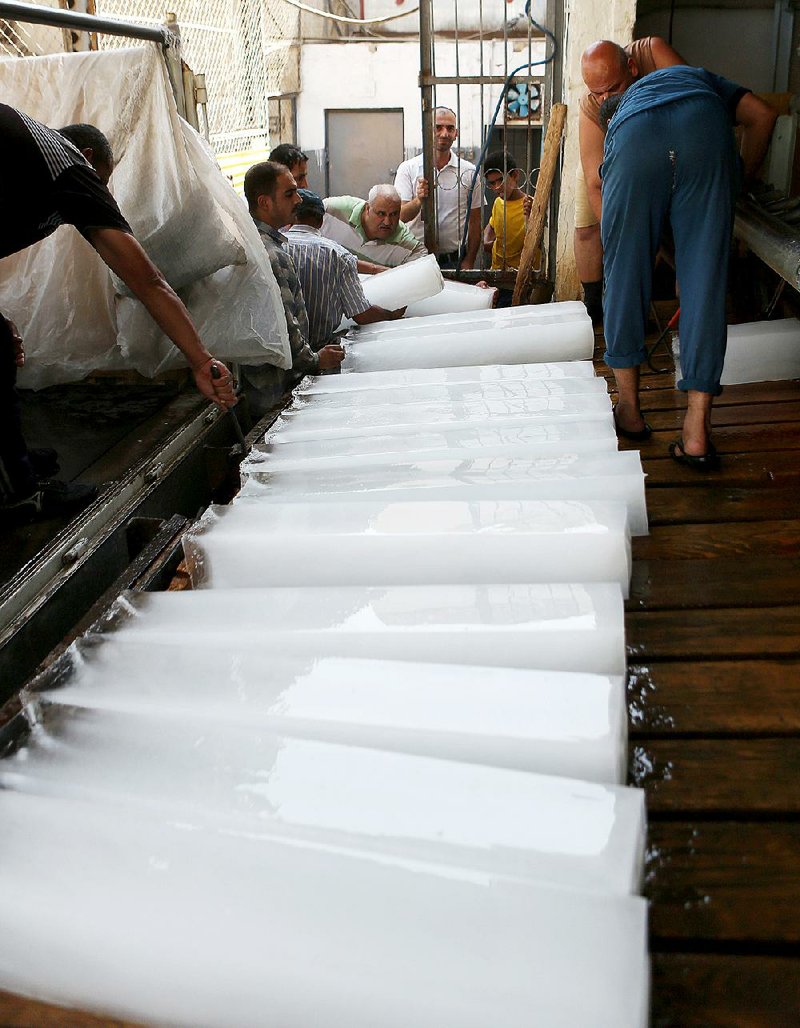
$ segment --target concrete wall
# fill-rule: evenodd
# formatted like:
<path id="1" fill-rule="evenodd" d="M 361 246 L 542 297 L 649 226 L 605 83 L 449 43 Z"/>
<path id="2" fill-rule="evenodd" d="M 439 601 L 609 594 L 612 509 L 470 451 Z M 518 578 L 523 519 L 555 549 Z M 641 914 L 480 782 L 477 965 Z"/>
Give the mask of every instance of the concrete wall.
<path id="1" fill-rule="evenodd" d="M 302 46 L 301 67 L 302 88 L 297 103 L 298 142 L 306 150 L 322 150 L 325 145 L 325 109 L 404 108 L 404 144 L 409 155 L 420 151 L 422 145 L 419 84 L 419 47 L 417 42 L 380 43 L 351 41 L 337 44 L 306 43 Z M 481 146 L 482 123 L 488 123 L 500 93 L 500 86 L 485 88 L 482 109 L 480 88 L 476 86 L 442 86 L 437 89 L 437 102 L 460 112 L 459 150 L 467 157 Z M 489 75 L 504 75 L 527 61 L 527 40 L 510 45 L 507 64 L 503 40 L 483 42 L 483 73 Z M 463 76 L 479 74 L 481 65 L 480 44 L 460 41 L 458 73 Z M 436 73 L 443 76 L 456 74 L 455 48 L 445 42 L 436 42 Z M 534 40 L 532 57 L 535 61 L 543 55 L 543 42 Z M 358 145 L 374 145 L 374 141 L 363 140 Z"/>
<path id="2" fill-rule="evenodd" d="M 689 9 L 678 7 L 675 12 L 673 24 L 673 46 L 689 64 L 704 67 L 751 88 L 756 92 L 771 92 L 774 58 L 772 35 L 774 15 L 771 9 L 733 9 L 729 10 L 701 8 Z M 666 38 L 669 30 L 669 19 L 667 11 L 642 16 L 636 23 L 636 36 L 660 35 Z"/>
<path id="3" fill-rule="evenodd" d="M 564 58 L 564 97 L 568 107 L 567 127 L 563 153 L 558 236 L 556 259 L 556 300 L 575 299 L 580 295 L 573 252 L 575 176 L 578 165 L 578 101 L 585 90 L 580 73 L 580 57 L 584 49 L 594 40 L 605 38 L 616 40 L 624 44 L 632 38 L 636 11 L 636 0 L 607 0 L 602 4 L 588 3 L 584 0 L 564 0 L 567 30 Z"/>

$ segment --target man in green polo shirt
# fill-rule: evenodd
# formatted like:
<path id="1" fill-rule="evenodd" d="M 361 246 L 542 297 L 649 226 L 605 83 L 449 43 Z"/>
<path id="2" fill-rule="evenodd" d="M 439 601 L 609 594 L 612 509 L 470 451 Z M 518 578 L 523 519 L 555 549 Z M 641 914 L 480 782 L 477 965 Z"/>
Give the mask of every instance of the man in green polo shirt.
<path id="1" fill-rule="evenodd" d="M 360 274 L 373 274 L 424 256 L 428 251 L 400 219 L 401 198 L 393 185 L 381 184 L 371 188 L 367 201 L 351 196 L 329 197 L 324 202 L 326 213 L 320 234 L 340 244 L 356 256 Z"/>

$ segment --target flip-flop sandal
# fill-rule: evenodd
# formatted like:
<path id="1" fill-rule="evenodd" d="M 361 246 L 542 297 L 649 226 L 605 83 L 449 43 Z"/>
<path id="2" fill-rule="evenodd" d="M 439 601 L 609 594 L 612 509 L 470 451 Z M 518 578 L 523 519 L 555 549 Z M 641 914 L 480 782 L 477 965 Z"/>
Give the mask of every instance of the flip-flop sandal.
<path id="1" fill-rule="evenodd" d="M 652 434 L 652 428 L 645 420 L 643 429 L 635 431 L 625 429 L 617 423 L 616 412 L 616 407 L 612 407 L 612 413 L 616 435 L 620 438 L 636 442 L 643 442 L 650 438 Z"/>
<path id="2" fill-rule="evenodd" d="M 705 472 L 718 469 L 720 465 L 720 460 L 715 447 L 711 443 L 705 455 L 693 455 L 685 452 L 683 438 L 669 444 L 669 454 L 673 460 L 699 471 Z"/>

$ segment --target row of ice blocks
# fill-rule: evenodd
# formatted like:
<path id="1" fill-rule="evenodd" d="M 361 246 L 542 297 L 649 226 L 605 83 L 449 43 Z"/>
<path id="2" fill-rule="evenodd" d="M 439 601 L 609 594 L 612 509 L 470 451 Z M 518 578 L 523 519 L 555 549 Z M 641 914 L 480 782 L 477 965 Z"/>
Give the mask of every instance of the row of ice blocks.
<path id="1" fill-rule="evenodd" d="M 505 533 L 508 550 L 522 551 L 513 533 L 550 535 L 562 520 L 564 548 L 570 533 L 598 536 L 598 566 L 589 561 L 589 581 L 609 580 L 602 553 L 610 538 L 608 530 L 639 535 L 647 532 L 644 478 L 638 451 L 618 452 L 606 383 L 593 377 L 590 364 L 574 363 L 411 370 L 316 378 L 303 388 L 241 467 L 244 485 L 237 505 L 242 508 L 236 524 L 246 523 L 244 504 L 293 504 L 282 525 L 274 524 L 280 535 L 314 536 L 309 544 L 330 554 L 327 534 L 340 539 L 353 526 L 345 545 L 373 547 L 374 536 L 391 535 L 425 551 L 421 537 L 428 521 L 429 536 L 473 530 L 489 537 Z M 552 551 L 562 573 L 554 580 L 576 581 L 572 564 Z M 363 518 L 350 510 L 348 519 L 330 510 L 364 502 Z M 608 512 L 608 501 L 627 510 L 627 527 Z M 627 557 L 610 578 L 627 582 L 629 571 Z M 526 549 L 528 567 L 539 560 L 532 549 Z M 423 502 L 431 517 L 421 508 L 397 506 Z M 537 580 L 550 573 L 544 560 Z M 627 544 L 616 541 L 617 554 L 627 551 Z"/>
<path id="2" fill-rule="evenodd" d="M 584 305 L 578 301 L 551 304 L 471 311 L 447 315 L 435 315 L 382 323 L 353 330 L 346 341 L 347 356 L 342 366 L 344 372 L 366 372 L 396 369 L 457 367 L 591 359 L 594 347 L 594 332 Z"/>
<path id="3" fill-rule="evenodd" d="M 618 586 L 526 586 L 244 589 L 131 595 L 36 683 L 27 700 L 39 719 L 25 748 L 0 763 L 0 914 L 0 987 L 131 1019 L 189 1025 L 274 1024 L 298 1028 L 543 1026 L 643 1026 L 647 1019 L 646 903 L 639 897 L 645 824 L 641 791 L 622 787 L 625 728 L 623 614 Z M 562 660 L 561 651 L 601 672 L 534 670 Z"/>
<path id="4" fill-rule="evenodd" d="M 624 787 L 627 733 L 623 605 L 630 560 L 627 518 L 637 499 L 610 499 L 631 469 L 617 470 L 609 408 L 586 365 L 518 366 L 317 378 L 303 391 L 295 421 L 320 413 L 397 409 L 425 411 L 420 450 L 408 449 L 411 433 L 403 420 L 334 437 L 326 427 L 287 440 L 285 424 L 254 459 L 244 491 L 227 512 L 210 511 L 187 543 L 196 592 L 130 595 L 34 685 L 27 707 L 38 722 L 25 748 L 0 763 L 0 815 L 9 841 L 0 848 L 0 987 L 145 1022 L 216 1025 L 275 1023 L 288 1028 L 463 1028 L 590 1025 L 639 1028 L 647 1023 L 646 905 L 639 895 L 645 826 L 642 792 Z M 545 461 L 589 461 L 608 481 L 600 498 L 501 496 L 492 482 L 536 481 Z M 323 473 L 349 476 L 327 493 L 308 494 Z M 438 413 L 461 404 L 471 415 L 439 426 Z M 397 454 L 401 437 L 412 457 L 393 480 Z M 358 490 L 357 476 L 375 472 L 379 488 Z M 337 448 L 337 465 L 324 469 L 328 445 Z M 504 418 L 485 405 L 517 404 Z M 537 481 L 546 490 L 560 477 L 552 471 Z M 459 475 L 466 495 L 447 491 Z M 572 480 L 591 478 L 587 464 Z"/>

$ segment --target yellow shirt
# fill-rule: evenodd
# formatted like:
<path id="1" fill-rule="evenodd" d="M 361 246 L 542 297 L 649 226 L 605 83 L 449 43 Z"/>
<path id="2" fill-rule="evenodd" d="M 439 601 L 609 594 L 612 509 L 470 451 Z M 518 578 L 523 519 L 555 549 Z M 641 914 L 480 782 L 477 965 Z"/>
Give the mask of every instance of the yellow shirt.
<path id="1" fill-rule="evenodd" d="M 525 220 L 523 208 L 523 197 L 507 202 L 501 197 L 496 197 L 489 222 L 497 236 L 492 248 L 492 270 L 499 270 L 504 267 L 515 269 L 519 267 L 525 235 Z"/>

